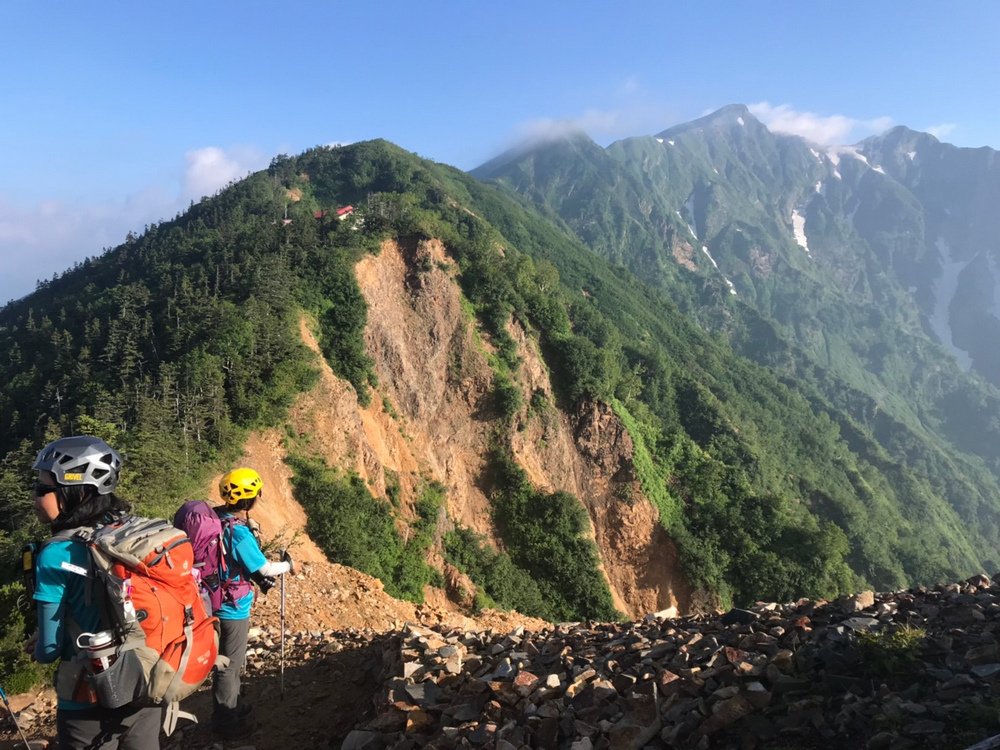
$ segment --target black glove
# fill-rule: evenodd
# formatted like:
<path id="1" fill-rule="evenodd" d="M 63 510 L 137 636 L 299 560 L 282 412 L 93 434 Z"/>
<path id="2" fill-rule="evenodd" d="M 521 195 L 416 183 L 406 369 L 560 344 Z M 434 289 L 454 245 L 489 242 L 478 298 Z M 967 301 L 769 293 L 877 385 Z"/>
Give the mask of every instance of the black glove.
<path id="1" fill-rule="evenodd" d="M 276 578 L 264 575 L 258 571 L 250 576 L 251 580 L 259 587 L 262 594 L 266 594 L 276 583 Z"/>
<path id="2" fill-rule="evenodd" d="M 288 550 L 286 549 L 281 552 L 281 561 L 289 563 L 289 573 L 293 575 L 296 573 L 296 567 L 294 562 Z"/>

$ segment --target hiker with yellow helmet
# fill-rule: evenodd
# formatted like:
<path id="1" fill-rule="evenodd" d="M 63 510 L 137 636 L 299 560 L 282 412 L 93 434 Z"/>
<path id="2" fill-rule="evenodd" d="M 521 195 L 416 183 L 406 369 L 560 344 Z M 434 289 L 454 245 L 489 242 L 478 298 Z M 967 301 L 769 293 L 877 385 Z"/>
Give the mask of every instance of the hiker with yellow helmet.
<path id="1" fill-rule="evenodd" d="M 273 585 L 275 577 L 294 572 L 294 565 L 289 555 L 284 552 L 282 561 L 272 562 L 267 560 L 250 525 L 249 512 L 262 496 L 263 483 L 259 474 L 251 468 L 238 468 L 221 477 L 219 488 L 224 505 L 215 509 L 223 525 L 224 568 L 219 574 L 231 589 L 233 583 L 243 586 L 244 594 L 228 597 L 214 613 L 221 625 L 220 654 L 229 658 L 229 665 L 216 673 L 213 685 L 213 730 L 229 740 L 248 735 L 254 729 L 249 706 L 239 701 L 240 677 L 246 657 L 250 612 L 255 597 L 250 582 L 256 583 L 265 593 Z"/>

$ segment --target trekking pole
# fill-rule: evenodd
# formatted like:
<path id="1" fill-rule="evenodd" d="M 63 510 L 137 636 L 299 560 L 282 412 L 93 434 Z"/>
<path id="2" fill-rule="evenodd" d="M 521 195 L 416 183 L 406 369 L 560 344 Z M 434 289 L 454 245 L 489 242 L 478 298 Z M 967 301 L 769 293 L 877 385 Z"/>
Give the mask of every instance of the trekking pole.
<path id="1" fill-rule="evenodd" d="M 285 580 L 287 573 L 280 575 L 280 627 L 281 631 L 280 638 L 280 661 L 279 674 L 280 696 L 282 701 L 285 693 L 284 686 L 285 652 Z M 282 558 L 285 559 L 287 555 L 287 550 L 282 551 Z"/>
<path id="2" fill-rule="evenodd" d="M 18 722 L 14 712 L 9 703 L 7 695 L 0 686 L 0 697 L 9 713 L 14 724 L 26 748 L 30 750 L 30 746 L 26 737 Z"/>

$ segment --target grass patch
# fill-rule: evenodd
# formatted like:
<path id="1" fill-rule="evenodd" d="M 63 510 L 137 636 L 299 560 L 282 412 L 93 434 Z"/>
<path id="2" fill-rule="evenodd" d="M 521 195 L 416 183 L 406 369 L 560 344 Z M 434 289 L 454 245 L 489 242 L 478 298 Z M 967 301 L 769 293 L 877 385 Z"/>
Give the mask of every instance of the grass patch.
<path id="1" fill-rule="evenodd" d="M 864 669 L 872 676 L 881 678 L 904 677 L 914 674 L 921 661 L 920 656 L 922 643 L 926 637 L 926 630 L 919 628 L 905 625 L 897 628 L 888 628 L 877 631 L 862 632 L 857 635 L 858 646 Z"/>
<path id="2" fill-rule="evenodd" d="M 307 531 L 332 561 L 352 567 L 381 580 L 390 595 L 417 603 L 424 603 L 423 587 L 435 580 L 434 571 L 426 562 L 426 553 L 432 542 L 444 493 L 443 487 L 434 483 L 427 485 L 416 504 L 417 517 L 404 539 L 397 530 L 396 515 L 390 502 L 374 498 L 361 478 L 355 475 L 345 475 L 329 467 L 321 459 L 293 456 L 288 460 L 295 473 L 292 480 L 295 497 L 307 511 Z"/>
<path id="3" fill-rule="evenodd" d="M 513 609 L 525 614 L 551 619 L 552 613 L 538 584 L 527 572 L 515 565 L 508 554 L 493 549 L 482 536 L 467 528 L 458 527 L 445 535 L 443 541 L 445 559 L 470 577 L 477 587 L 474 603 L 476 611 L 489 608 Z"/>

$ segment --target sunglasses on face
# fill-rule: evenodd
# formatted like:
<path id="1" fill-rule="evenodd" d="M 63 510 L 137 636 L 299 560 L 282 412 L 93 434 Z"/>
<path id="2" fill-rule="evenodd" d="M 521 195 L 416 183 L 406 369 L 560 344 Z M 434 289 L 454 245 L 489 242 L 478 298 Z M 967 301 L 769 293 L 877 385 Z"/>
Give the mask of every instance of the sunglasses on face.
<path id="1" fill-rule="evenodd" d="M 51 485 L 36 481 L 34 484 L 34 493 L 36 497 L 40 497 L 50 493 L 56 492 L 58 488 L 56 485 Z"/>

